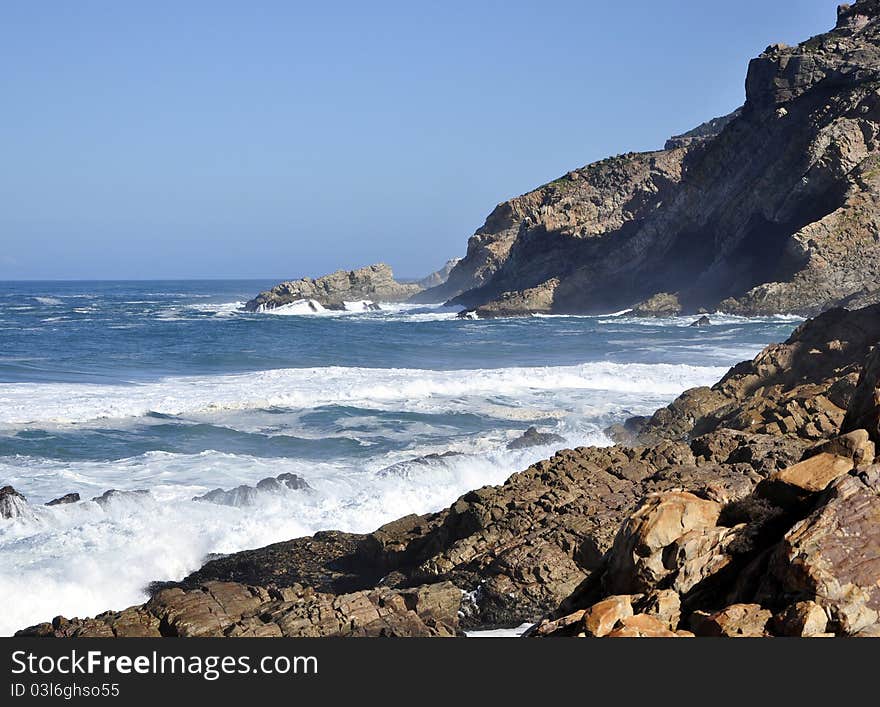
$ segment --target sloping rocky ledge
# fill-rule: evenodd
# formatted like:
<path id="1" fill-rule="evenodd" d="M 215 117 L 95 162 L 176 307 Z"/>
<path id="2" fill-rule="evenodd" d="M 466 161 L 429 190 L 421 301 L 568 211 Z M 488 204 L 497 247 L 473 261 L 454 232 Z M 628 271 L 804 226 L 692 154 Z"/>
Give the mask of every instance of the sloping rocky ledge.
<path id="1" fill-rule="evenodd" d="M 715 387 L 690 390 L 648 420 L 632 420 L 613 431 L 627 441 L 612 447 L 567 449 L 514 475 L 504 485 L 473 490 L 439 513 L 404 517 L 366 535 L 326 532 L 212 560 L 181 582 L 158 584 L 147 604 L 86 619 L 57 619 L 19 632 L 26 636 L 242 636 L 458 636 L 464 628 L 509 626 L 538 621 L 531 635 L 645 636 L 698 635 L 876 635 L 880 606 L 880 473 L 874 459 L 880 431 L 880 305 L 854 311 L 835 309 L 803 324 L 788 340 L 733 368 Z"/>

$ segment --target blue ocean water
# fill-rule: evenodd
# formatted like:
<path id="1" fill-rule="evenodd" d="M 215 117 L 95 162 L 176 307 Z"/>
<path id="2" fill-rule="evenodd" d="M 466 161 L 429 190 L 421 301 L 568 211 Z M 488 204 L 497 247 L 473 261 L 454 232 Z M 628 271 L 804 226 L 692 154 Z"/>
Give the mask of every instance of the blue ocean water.
<path id="1" fill-rule="evenodd" d="M 532 424 L 564 437 L 568 446 L 609 443 L 601 429 L 632 414 L 649 413 L 690 386 L 714 383 L 730 366 L 789 334 L 799 321 L 789 317 L 750 319 L 715 314 L 709 327 L 691 328 L 693 318 L 637 319 L 622 313 L 596 317 L 538 317 L 481 321 L 457 320 L 455 308 L 390 304 L 375 312 L 245 313 L 240 307 L 271 281 L 158 281 L 150 282 L 0 282 L 0 485 L 11 484 L 29 499 L 24 517 L 0 522 L 0 602 L 15 596 L 14 608 L 0 615 L 0 634 L 61 613 L 84 615 L 141 601 L 147 581 L 179 578 L 199 566 L 208 553 L 231 552 L 329 528 L 364 532 L 403 514 L 439 509 L 469 489 L 496 482 L 553 452 L 555 446 L 510 451 L 506 445 Z M 288 472 L 304 477 L 311 489 L 265 493 L 238 507 L 191 500 L 214 488 L 231 488 Z M 80 493 L 83 503 L 49 507 L 40 505 L 70 491 Z M 119 496 L 100 504 L 88 500 L 110 489 L 150 493 Z M 457 455 L 412 460 L 451 451 Z"/>

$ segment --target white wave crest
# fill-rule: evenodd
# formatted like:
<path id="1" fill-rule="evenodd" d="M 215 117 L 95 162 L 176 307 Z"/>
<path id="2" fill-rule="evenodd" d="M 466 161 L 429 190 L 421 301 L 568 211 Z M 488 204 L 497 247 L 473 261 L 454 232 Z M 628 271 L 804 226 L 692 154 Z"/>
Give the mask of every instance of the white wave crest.
<path id="1" fill-rule="evenodd" d="M 439 401 L 452 401 L 464 397 L 512 396 L 525 401 L 532 392 L 546 393 L 558 390 L 594 390 L 654 396 L 672 396 L 689 387 L 714 383 L 726 372 L 726 368 L 676 364 L 622 364 L 607 362 L 595 362 L 572 366 L 503 368 L 451 371 L 341 367 L 282 369 L 231 375 L 166 378 L 145 384 L 119 385 L 51 383 L 47 384 L 23 383 L 0 384 L 0 428 L 39 423 L 76 423 L 101 419 L 139 417 L 151 412 L 172 415 L 279 407 L 304 408 L 335 404 L 387 407 L 405 410 L 423 410 L 426 402 L 434 409 Z"/>

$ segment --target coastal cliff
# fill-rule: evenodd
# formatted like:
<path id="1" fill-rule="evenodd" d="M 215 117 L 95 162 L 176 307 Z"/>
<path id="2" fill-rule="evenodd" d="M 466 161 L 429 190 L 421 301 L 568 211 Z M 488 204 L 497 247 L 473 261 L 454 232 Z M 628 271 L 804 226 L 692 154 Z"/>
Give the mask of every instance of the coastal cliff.
<path id="1" fill-rule="evenodd" d="M 836 28 L 793 47 L 773 45 L 748 65 L 745 104 L 731 115 L 715 119 L 669 141 L 663 151 L 625 154 L 579 168 L 533 191 L 498 205 L 469 241 L 466 256 L 452 269 L 446 282 L 419 295 L 423 301 L 450 300 L 484 317 L 537 313 L 601 313 L 632 307 L 657 295 L 676 299 L 677 311 L 718 310 L 740 314 L 793 313 L 811 315 L 835 305 L 863 306 L 876 300 L 880 286 L 878 224 L 880 192 L 880 2 L 861 0 L 839 8 Z"/>
<path id="2" fill-rule="evenodd" d="M 649 419 L 632 419 L 613 432 L 627 439 L 617 446 L 565 449 L 496 485 L 471 491 L 437 514 L 403 517 L 366 535 L 327 532 L 213 559 L 183 581 L 155 585 L 149 603 L 87 619 L 56 619 L 19 632 L 30 636 L 457 636 L 463 629 L 540 622 L 531 635 L 876 635 L 880 627 L 880 486 L 875 447 L 880 441 L 880 304 L 855 311 L 833 309 L 799 327 L 786 342 L 769 346 L 753 360 L 737 365 L 713 387 L 689 390 Z"/>

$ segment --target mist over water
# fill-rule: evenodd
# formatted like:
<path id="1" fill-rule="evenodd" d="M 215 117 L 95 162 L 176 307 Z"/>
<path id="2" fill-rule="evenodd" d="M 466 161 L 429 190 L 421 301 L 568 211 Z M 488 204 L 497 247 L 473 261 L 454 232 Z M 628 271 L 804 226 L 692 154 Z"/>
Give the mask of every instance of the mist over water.
<path id="1" fill-rule="evenodd" d="M 731 365 L 788 336 L 799 320 L 788 317 L 753 319 L 716 315 L 710 328 L 690 328 L 693 318 L 646 320 L 621 315 L 598 317 L 541 317 L 487 321 L 457 320 L 455 310 L 437 306 L 384 305 L 380 312 L 279 315 L 244 313 L 240 305 L 271 282 L 200 282 L 0 283 L 0 486 L 11 484 L 31 502 L 26 517 L 0 521 L 0 635 L 59 614 L 82 616 L 143 601 L 149 580 L 178 579 L 201 565 L 208 553 L 226 553 L 328 529 L 365 532 L 404 514 L 437 511 L 471 488 L 498 483 L 563 445 L 509 451 L 507 444 L 532 424 L 566 438 L 566 447 L 609 443 L 601 429 L 634 414 L 648 414 L 688 387 L 714 383 Z M 311 488 L 260 494 L 251 505 L 227 506 L 190 500 L 212 489 L 250 485 L 288 471 L 304 478 Z M 49 507 L 40 504 L 72 491 L 81 494 L 83 503 Z M 88 500 L 110 490 L 147 490 L 149 494 L 121 495 L 101 504 Z M 414 464 L 411 459 L 450 451 L 459 453 Z"/>

